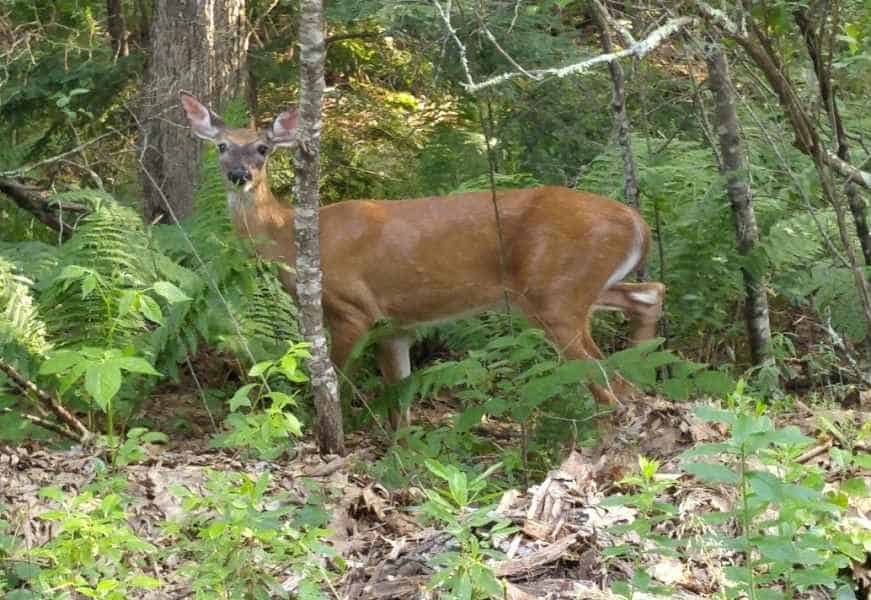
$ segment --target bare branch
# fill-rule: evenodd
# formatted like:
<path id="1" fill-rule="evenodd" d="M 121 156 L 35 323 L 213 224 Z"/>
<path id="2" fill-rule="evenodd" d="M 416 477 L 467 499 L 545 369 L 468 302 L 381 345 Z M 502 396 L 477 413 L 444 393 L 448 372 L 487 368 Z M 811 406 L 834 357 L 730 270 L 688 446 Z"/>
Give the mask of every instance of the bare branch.
<path id="1" fill-rule="evenodd" d="M 679 31 L 695 22 L 694 17 L 680 17 L 670 20 L 650 33 L 646 38 L 621 51 L 604 54 L 576 63 L 564 67 L 532 70 L 528 71 L 529 76 L 537 79 L 547 76 L 554 76 L 560 78 L 572 75 L 581 74 L 600 64 L 607 63 L 631 56 L 643 58 L 667 39 Z M 468 83 L 463 85 L 467 91 L 474 93 L 486 88 L 495 86 L 524 74 L 520 72 L 516 71 L 499 75 L 478 83 L 473 83 L 467 72 Z M 465 58 L 463 53 L 461 60 Z M 468 68 L 467 63 L 464 68 Z M 455 41 L 460 44 L 459 40 Z"/>
<path id="2" fill-rule="evenodd" d="M 472 77 L 470 69 L 465 46 L 459 38 L 450 20 L 450 3 L 448 6 L 448 12 L 445 11 L 438 0 L 431 0 L 437 10 L 447 30 L 457 46 L 462 67 L 467 81 L 466 86 L 471 91 L 476 91 L 472 89 L 476 86 Z"/>
<path id="3" fill-rule="evenodd" d="M 113 129 L 58 155 L 47 158 L 37 162 L 10 170 L 0 172 L 0 177 L 10 177 L 18 176 L 45 165 L 60 161 L 69 156 L 80 152 L 86 148 L 95 144 L 105 138 L 119 133 L 117 130 Z"/>
<path id="4" fill-rule="evenodd" d="M 51 412 L 61 421 L 66 424 L 74 431 L 78 432 L 76 440 L 84 444 L 92 440 L 94 436 L 83 423 L 64 407 L 53 395 L 39 387 L 20 373 L 10 364 L 0 357 L 0 371 L 7 375 L 15 387 L 24 395 L 33 394 L 43 407 Z"/>

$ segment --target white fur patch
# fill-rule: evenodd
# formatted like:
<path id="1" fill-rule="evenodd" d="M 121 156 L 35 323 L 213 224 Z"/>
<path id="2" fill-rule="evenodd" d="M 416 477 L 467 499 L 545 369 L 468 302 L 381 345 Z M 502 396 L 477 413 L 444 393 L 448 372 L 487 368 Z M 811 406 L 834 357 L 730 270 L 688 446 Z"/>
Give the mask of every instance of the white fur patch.
<path id="1" fill-rule="evenodd" d="M 643 291 L 637 291 L 635 292 L 630 292 L 629 297 L 634 300 L 647 305 L 654 305 L 658 304 L 660 300 L 660 296 L 657 292 Z"/>
<path id="2" fill-rule="evenodd" d="M 409 352 L 411 344 L 409 338 L 403 337 L 389 337 L 378 342 L 391 353 L 394 363 L 398 367 L 400 374 L 400 378 L 411 376 L 410 356 Z"/>
<path id="3" fill-rule="evenodd" d="M 237 206 L 239 202 L 238 194 L 236 192 L 228 191 L 227 194 L 227 201 L 229 210 L 234 210 Z"/>
<path id="4" fill-rule="evenodd" d="M 632 245 L 623 261 L 612 274 L 605 285 L 606 290 L 623 280 L 638 263 L 641 257 L 643 238 L 643 232 L 639 220 L 640 218 L 633 213 L 633 226 L 635 234 Z"/>

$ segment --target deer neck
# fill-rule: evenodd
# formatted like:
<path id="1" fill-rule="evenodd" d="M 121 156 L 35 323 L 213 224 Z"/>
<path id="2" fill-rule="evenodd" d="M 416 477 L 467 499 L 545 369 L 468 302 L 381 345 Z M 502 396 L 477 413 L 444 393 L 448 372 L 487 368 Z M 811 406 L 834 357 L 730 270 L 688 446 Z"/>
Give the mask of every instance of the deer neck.
<path id="1" fill-rule="evenodd" d="M 265 258 L 278 261 L 283 261 L 293 266 L 295 259 L 295 250 L 293 228 L 294 212 L 292 208 L 279 201 L 272 193 L 265 181 L 250 190 L 232 189 L 227 191 L 228 204 L 236 229 L 241 237 L 251 239 L 255 244 L 256 251 Z"/>

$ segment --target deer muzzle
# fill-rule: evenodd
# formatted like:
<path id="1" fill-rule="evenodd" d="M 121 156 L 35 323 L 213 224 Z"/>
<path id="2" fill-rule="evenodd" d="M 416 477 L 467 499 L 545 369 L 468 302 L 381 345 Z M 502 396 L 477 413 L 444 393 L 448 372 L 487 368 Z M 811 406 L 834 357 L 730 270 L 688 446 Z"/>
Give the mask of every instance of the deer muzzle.
<path id="1" fill-rule="evenodd" d="M 235 169 L 228 172 L 227 175 L 229 181 L 235 185 L 239 186 L 251 181 L 252 177 L 250 173 L 247 169 Z"/>

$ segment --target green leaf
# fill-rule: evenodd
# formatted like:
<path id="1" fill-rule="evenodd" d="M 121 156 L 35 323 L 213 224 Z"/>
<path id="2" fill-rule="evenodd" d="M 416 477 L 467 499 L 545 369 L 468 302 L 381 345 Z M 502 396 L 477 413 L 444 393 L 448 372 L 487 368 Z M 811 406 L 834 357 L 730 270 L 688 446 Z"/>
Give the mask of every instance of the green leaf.
<path id="1" fill-rule="evenodd" d="M 171 303 L 177 303 L 191 301 L 190 297 L 186 295 L 183 291 L 173 284 L 167 281 L 158 281 L 153 286 L 154 291 Z"/>
<path id="2" fill-rule="evenodd" d="M 140 308 L 144 316 L 151 321 L 158 324 L 164 324 L 163 314 L 160 307 L 154 299 L 147 295 L 143 294 L 140 298 Z"/>
<path id="3" fill-rule="evenodd" d="M 81 297 L 84 299 L 88 297 L 97 287 L 97 278 L 92 274 L 88 274 L 84 279 L 82 283 Z"/>
<path id="4" fill-rule="evenodd" d="M 709 483 L 726 483 L 733 484 L 739 481 L 738 475 L 732 470 L 720 464 L 702 463 L 687 463 L 681 466 L 687 472 Z"/>
<path id="5" fill-rule="evenodd" d="M 724 398 L 735 389 L 735 380 L 723 372 L 717 371 L 709 370 L 696 374 L 693 380 L 699 393 L 719 398 Z"/>
<path id="6" fill-rule="evenodd" d="M 229 410 L 233 412 L 237 411 L 241 406 L 249 407 L 251 406 L 251 402 L 249 398 L 249 392 L 258 384 L 252 383 L 243 386 L 237 390 L 229 401 Z"/>
<path id="7" fill-rule="evenodd" d="M 120 297 L 118 307 L 118 316 L 122 317 L 138 307 L 139 292 L 132 290 L 125 290 Z"/>
<path id="8" fill-rule="evenodd" d="M 87 369 L 85 377 L 85 388 L 102 410 L 106 411 L 112 399 L 118 392 L 122 382 L 121 371 L 117 366 L 110 362 L 92 366 Z"/>
<path id="9" fill-rule="evenodd" d="M 867 496 L 869 491 L 866 483 L 864 479 L 860 477 L 855 477 L 842 482 L 839 489 L 846 494 L 853 497 L 863 497 Z"/>
<path id="10" fill-rule="evenodd" d="M 65 371 L 80 361 L 82 357 L 76 352 L 68 350 L 60 350 L 51 353 L 46 361 L 40 366 L 39 373 L 45 375 L 56 374 Z"/>
<path id="11" fill-rule="evenodd" d="M 140 441 L 147 443 L 166 443 L 170 440 L 167 435 L 161 432 L 154 431 L 150 431 L 143 434 Z"/>
<path id="12" fill-rule="evenodd" d="M 269 368 L 273 366 L 273 361 L 263 361 L 252 366 L 248 373 L 248 377 L 258 377 L 265 373 Z"/>
<path id="13" fill-rule="evenodd" d="M 130 357 L 123 357 L 112 360 L 111 362 L 120 368 L 126 371 L 157 376 L 161 376 L 161 373 L 155 370 L 149 362 L 140 357 L 128 356 Z"/>
<path id="14" fill-rule="evenodd" d="M 139 574 L 133 576 L 128 580 L 130 585 L 142 589 L 154 589 L 159 588 L 161 584 L 159 580 L 153 577 Z"/>
<path id="15" fill-rule="evenodd" d="M 857 454 L 853 459 L 853 463 L 858 467 L 866 469 L 871 469 L 871 454 L 867 453 Z"/>

